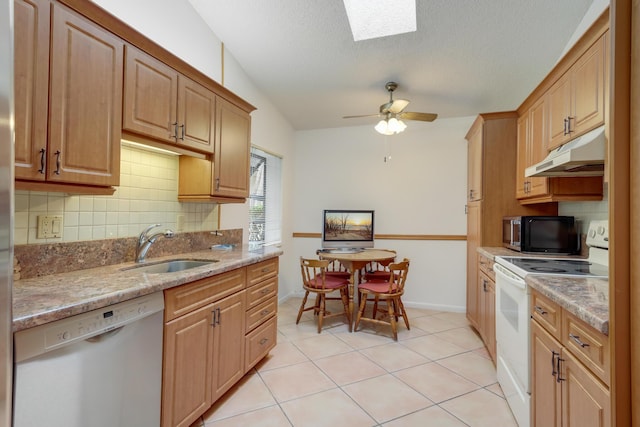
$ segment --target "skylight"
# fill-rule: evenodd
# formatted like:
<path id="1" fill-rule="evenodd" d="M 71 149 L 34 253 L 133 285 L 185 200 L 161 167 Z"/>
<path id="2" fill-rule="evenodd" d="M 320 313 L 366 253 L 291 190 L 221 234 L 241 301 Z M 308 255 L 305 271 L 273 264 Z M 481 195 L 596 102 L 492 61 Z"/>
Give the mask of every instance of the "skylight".
<path id="1" fill-rule="evenodd" d="M 416 31 L 417 27 L 416 20 L 416 5 L 415 0 L 343 0 L 354 39 L 354 41 L 358 41 L 394 35 Z"/>

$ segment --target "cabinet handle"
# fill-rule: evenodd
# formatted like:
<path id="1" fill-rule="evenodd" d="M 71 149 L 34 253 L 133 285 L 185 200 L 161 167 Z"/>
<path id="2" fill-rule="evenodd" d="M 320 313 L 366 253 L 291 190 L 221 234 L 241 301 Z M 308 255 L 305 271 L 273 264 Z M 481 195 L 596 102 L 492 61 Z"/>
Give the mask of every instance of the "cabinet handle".
<path id="1" fill-rule="evenodd" d="M 556 369 L 556 356 L 558 357 L 561 355 L 553 350 L 552 351 L 552 356 L 551 360 L 552 370 L 552 376 L 555 377 L 558 373 L 558 371 Z"/>
<path id="2" fill-rule="evenodd" d="M 534 309 L 536 312 L 543 316 L 547 314 L 547 313 L 543 308 L 539 306 L 535 306 Z"/>
<path id="3" fill-rule="evenodd" d="M 178 138 L 184 141 L 185 137 L 185 124 L 181 124 L 183 125 L 180 125 L 181 131 L 181 136 Z"/>
<path id="4" fill-rule="evenodd" d="M 212 310 L 212 321 L 211 326 L 214 327 L 216 326 L 216 319 L 217 315 L 216 310 Z"/>
<path id="5" fill-rule="evenodd" d="M 563 136 L 566 136 L 568 134 L 567 129 L 567 118 L 564 118 L 563 121 Z"/>
<path id="6" fill-rule="evenodd" d="M 174 134 L 169 136 L 173 139 L 178 139 L 178 122 L 175 122 L 171 124 L 174 128 Z"/>
<path id="7" fill-rule="evenodd" d="M 564 359 L 561 359 L 558 353 L 558 356 L 556 360 L 556 372 L 557 370 L 556 382 L 558 383 L 562 381 L 565 381 L 565 378 L 561 378 L 561 363 L 564 362 Z"/>
<path id="8" fill-rule="evenodd" d="M 566 120 L 567 122 L 567 135 L 571 134 L 573 131 L 571 127 L 571 120 L 575 119 L 575 117 L 569 116 L 568 116 Z"/>
<path id="9" fill-rule="evenodd" d="M 61 163 L 60 161 L 61 153 L 58 149 L 54 154 L 56 155 L 56 169 L 53 174 L 60 175 L 60 169 Z"/>
<path id="10" fill-rule="evenodd" d="M 260 313 L 262 317 L 263 316 L 264 316 L 270 313 L 270 310 L 266 309 L 264 310 Z"/>
<path id="11" fill-rule="evenodd" d="M 216 190 L 219 190 L 220 186 L 220 178 L 216 178 Z"/>
<path id="12" fill-rule="evenodd" d="M 40 169 L 37 171 L 41 174 L 44 174 L 45 172 L 45 156 L 46 150 L 43 148 L 39 151 L 40 155 Z"/>
<path id="13" fill-rule="evenodd" d="M 487 289 L 487 283 L 486 279 L 483 279 L 483 290 L 484 292 L 488 292 Z"/>
<path id="14" fill-rule="evenodd" d="M 264 273 L 269 272 L 270 270 L 270 268 L 268 267 L 266 267 L 262 269 L 261 272 Z"/>
<path id="15" fill-rule="evenodd" d="M 216 320 L 217 325 L 220 325 L 221 323 L 221 312 L 219 306 L 216 310 L 217 313 Z"/>
<path id="16" fill-rule="evenodd" d="M 569 335 L 569 339 L 570 338 L 575 342 L 582 348 L 589 347 L 589 344 L 581 341 L 579 336 L 574 335 L 570 333 Z"/>
<path id="17" fill-rule="evenodd" d="M 268 338 L 262 338 L 259 343 L 261 345 L 263 345 L 269 341 Z"/>
<path id="18" fill-rule="evenodd" d="M 264 288 L 266 289 L 263 289 L 259 292 L 263 295 L 268 294 L 266 293 L 270 292 L 270 289 L 268 288 Z"/>

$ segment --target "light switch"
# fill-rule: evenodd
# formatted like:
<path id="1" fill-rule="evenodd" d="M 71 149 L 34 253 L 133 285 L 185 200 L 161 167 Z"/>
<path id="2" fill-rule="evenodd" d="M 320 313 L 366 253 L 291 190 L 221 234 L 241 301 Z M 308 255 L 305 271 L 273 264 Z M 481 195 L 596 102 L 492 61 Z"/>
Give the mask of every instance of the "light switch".
<path id="1" fill-rule="evenodd" d="M 62 238 L 63 222 L 63 216 L 41 216 L 43 215 L 37 217 L 38 219 L 36 238 L 40 239 L 55 238 Z"/>

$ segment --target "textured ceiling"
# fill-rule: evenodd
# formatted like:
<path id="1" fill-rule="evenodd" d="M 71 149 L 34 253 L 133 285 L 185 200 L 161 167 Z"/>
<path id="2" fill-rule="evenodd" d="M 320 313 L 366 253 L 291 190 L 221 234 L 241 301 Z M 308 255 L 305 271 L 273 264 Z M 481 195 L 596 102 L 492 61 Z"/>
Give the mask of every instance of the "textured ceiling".
<path id="1" fill-rule="evenodd" d="M 389 80 L 400 84 L 394 96 L 412 101 L 405 111 L 432 112 L 442 117 L 470 116 L 478 113 L 515 109 L 552 68 L 590 5 L 590 0 L 417 0 L 417 32 L 354 42 L 342 0 L 189 0 L 249 76 L 297 130 L 375 124 L 375 118 L 341 119 L 345 115 L 374 114 L 389 97 L 383 85 Z"/>

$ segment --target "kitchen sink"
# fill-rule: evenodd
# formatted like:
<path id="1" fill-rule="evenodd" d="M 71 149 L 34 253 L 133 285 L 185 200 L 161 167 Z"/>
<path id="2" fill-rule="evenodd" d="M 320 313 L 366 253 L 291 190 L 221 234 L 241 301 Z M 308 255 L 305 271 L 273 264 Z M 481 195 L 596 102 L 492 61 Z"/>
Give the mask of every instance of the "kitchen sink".
<path id="1" fill-rule="evenodd" d="M 177 272 L 199 267 L 218 262 L 218 260 L 205 260 L 183 259 L 177 259 L 175 260 L 171 260 L 152 263 L 148 263 L 137 265 L 131 267 L 123 268 L 122 271 L 129 271 L 149 273 L 168 273 Z"/>

